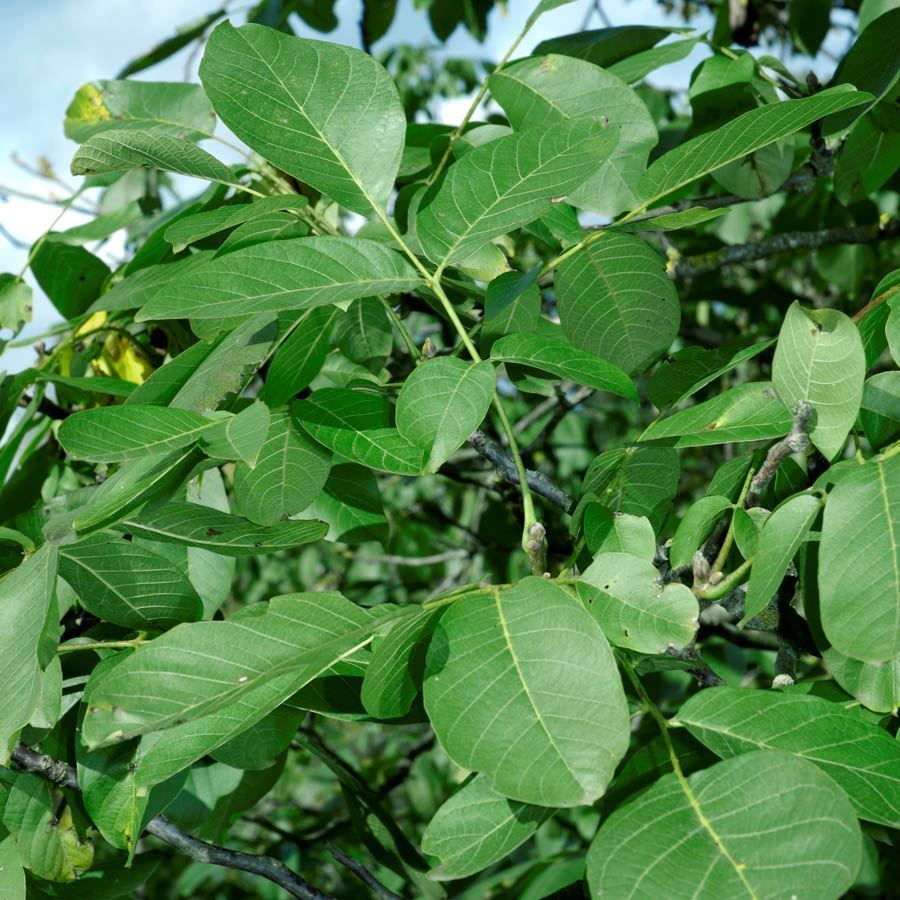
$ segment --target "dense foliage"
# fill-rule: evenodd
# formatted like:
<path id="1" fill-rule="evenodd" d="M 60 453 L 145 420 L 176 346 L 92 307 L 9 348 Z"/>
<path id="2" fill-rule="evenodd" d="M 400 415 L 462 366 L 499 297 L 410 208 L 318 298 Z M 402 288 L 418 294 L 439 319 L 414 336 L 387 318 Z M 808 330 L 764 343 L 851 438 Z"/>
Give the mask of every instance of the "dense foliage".
<path id="1" fill-rule="evenodd" d="M 496 69 L 407 46 L 367 52 L 388 30 L 396 4 L 364 3 L 360 49 L 294 36 L 291 13 L 322 32 L 334 27 L 333 2 L 261 3 L 241 25 L 216 12 L 129 65 L 119 77 L 81 86 L 65 114 L 81 188 L 66 204 L 96 202 L 91 222 L 46 233 L 31 249 L 27 267 L 64 321 L 38 343 L 35 365 L 0 380 L 0 829 L 0 897 L 493 897 L 835 897 L 885 895 L 896 888 L 900 810 L 900 265 L 898 211 L 900 9 L 885 0 L 864 0 L 829 82 L 807 74 L 828 31 L 829 2 L 795 3 L 788 18 L 765 5 L 722 4 L 713 35 L 646 26 L 576 31 L 544 42 L 524 58 L 515 49 L 536 20 L 567 0 L 543 0 Z M 196 40 L 203 49 L 199 85 L 129 79 Z M 33 296 L 22 275 L 0 275 L 0 318 L 6 346 L 30 317 Z M 491 2 L 425 5 L 439 39 L 461 23 L 483 38 Z M 650 87 L 645 78 L 705 47 L 686 93 Z M 439 123 L 441 98 L 479 90 L 459 127 Z M 101 244 L 124 228 L 128 258 L 111 267 Z M 759 41 L 794 52 L 781 59 L 737 46 Z"/>

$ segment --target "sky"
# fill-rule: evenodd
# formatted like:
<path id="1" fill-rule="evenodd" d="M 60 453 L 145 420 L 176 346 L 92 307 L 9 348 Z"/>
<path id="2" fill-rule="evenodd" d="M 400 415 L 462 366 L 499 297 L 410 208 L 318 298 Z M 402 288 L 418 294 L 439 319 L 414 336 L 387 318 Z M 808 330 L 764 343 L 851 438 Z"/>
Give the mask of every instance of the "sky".
<path id="1" fill-rule="evenodd" d="M 76 145 L 65 138 L 62 129 L 63 113 L 75 92 L 85 81 L 112 77 L 127 62 L 190 21 L 205 15 L 217 5 L 211 0 L 0 0 L 0 10 L 7 39 L 0 61 L 0 83 L 15 86 L 0 93 L 0 225 L 13 238 L 29 247 L 49 226 L 59 211 L 53 206 L 3 194 L 3 187 L 59 198 L 67 195 L 64 187 L 30 175 L 12 160 L 13 153 L 32 166 L 40 155 L 47 158 L 62 181 L 73 186 L 77 180 L 67 173 Z M 531 0 L 509 0 L 505 14 L 498 8 L 491 13 L 488 38 L 482 46 L 460 27 L 451 37 L 444 51 L 450 55 L 497 59 L 503 54 L 533 7 Z M 520 47 L 520 55 L 526 55 L 542 39 L 579 30 L 592 0 L 578 0 L 544 15 Z M 412 0 L 400 0 L 400 11 L 390 31 L 376 48 L 398 42 L 436 43 L 423 13 L 415 11 Z M 605 0 L 604 11 L 611 24 L 683 24 L 675 20 L 664 22 L 656 0 Z M 360 0 L 338 0 L 336 11 L 341 25 L 325 39 L 357 46 Z M 188 50 L 136 76 L 141 80 L 184 81 Z M 37 335 L 59 320 L 56 312 L 35 286 L 35 314 L 22 337 Z M 19 273 L 28 253 L 0 233 L 0 272 Z M 691 70 L 706 53 L 701 48 L 682 62 L 664 69 L 661 84 L 686 85 Z M 31 346 L 16 350 L 8 349 L 0 359 L 0 370 L 14 372 L 26 367 L 34 359 Z M 458 122 L 468 104 L 463 100 L 447 104 L 440 116 L 449 123 Z M 87 220 L 85 216 L 69 210 L 58 227 L 62 229 Z M 300 24 L 299 34 L 320 39 L 324 36 Z M 121 252 L 121 245 L 111 241 L 104 252 Z M 190 80 L 197 80 L 195 58 L 188 71 Z M 602 26 L 595 15 L 590 27 Z M 696 23 L 710 28 L 708 19 Z"/>

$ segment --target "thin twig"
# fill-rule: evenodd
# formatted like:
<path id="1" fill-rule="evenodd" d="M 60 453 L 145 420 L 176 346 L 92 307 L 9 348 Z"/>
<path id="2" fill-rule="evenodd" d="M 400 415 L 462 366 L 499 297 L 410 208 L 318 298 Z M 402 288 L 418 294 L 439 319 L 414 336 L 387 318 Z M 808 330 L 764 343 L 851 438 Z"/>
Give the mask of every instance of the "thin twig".
<path id="1" fill-rule="evenodd" d="M 317 889 L 276 859 L 234 851 L 200 840 L 185 832 L 164 816 L 158 815 L 146 825 L 145 830 L 194 861 L 247 872 L 259 875 L 280 886 L 292 896 L 306 900 L 334 900 L 329 895 Z M 20 744 L 12 752 L 12 758 L 20 768 L 64 788 L 80 791 L 76 770 L 67 764 Z"/>
<path id="2" fill-rule="evenodd" d="M 338 848 L 334 846 L 329 846 L 329 852 L 333 858 L 355 875 L 371 889 L 375 896 L 388 900 L 402 900 L 399 895 L 389 889 L 375 878 L 361 863 L 345 854 Z"/>

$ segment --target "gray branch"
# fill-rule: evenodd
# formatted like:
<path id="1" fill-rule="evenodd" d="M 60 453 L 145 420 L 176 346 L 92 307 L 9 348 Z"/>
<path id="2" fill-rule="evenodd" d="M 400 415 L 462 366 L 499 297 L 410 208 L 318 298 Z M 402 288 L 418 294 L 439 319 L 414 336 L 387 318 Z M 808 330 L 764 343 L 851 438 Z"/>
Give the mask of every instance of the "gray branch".
<path id="1" fill-rule="evenodd" d="M 518 485 L 519 481 L 515 463 L 499 446 L 482 431 L 477 430 L 468 438 L 468 442 L 480 456 L 490 462 L 502 478 L 511 484 Z M 529 488 L 566 512 L 571 513 L 576 504 L 574 498 L 557 486 L 546 476 L 534 470 L 526 469 L 526 476 Z"/>
<path id="2" fill-rule="evenodd" d="M 809 401 L 801 400 L 796 403 L 793 410 L 793 419 L 791 431 L 785 438 L 770 447 L 765 460 L 752 479 L 744 501 L 745 508 L 756 506 L 762 493 L 780 466 L 790 455 L 807 451 L 810 445 L 808 434 L 813 407 Z"/>
<path id="3" fill-rule="evenodd" d="M 672 275 L 676 278 L 687 278 L 711 272 L 723 267 L 757 260 L 785 253 L 815 249 L 836 245 L 864 244 L 893 239 L 900 236 L 900 221 L 893 221 L 884 227 L 871 226 L 838 227 L 806 232 L 785 232 L 757 242 L 728 246 L 708 253 L 679 258 L 672 266 Z"/>
<path id="4" fill-rule="evenodd" d="M 292 896 L 306 900 L 334 900 L 330 896 L 317 889 L 276 859 L 229 850 L 196 838 L 179 828 L 163 815 L 158 815 L 147 824 L 146 831 L 194 861 L 247 872 L 261 876 L 280 886 Z M 67 764 L 20 744 L 12 752 L 12 758 L 21 769 L 43 778 L 60 787 L 80 791 L 76 770 Z"/>

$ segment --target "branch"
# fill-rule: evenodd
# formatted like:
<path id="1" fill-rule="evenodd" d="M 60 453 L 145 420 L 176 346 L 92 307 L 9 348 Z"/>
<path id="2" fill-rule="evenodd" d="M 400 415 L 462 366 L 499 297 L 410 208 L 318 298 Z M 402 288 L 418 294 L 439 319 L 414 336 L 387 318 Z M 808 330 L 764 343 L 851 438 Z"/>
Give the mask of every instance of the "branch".
<path id="1" fill-rule="evenodd" d="M 827 246 L 851 244 L 864 244 L 893 239 L 900 236 L 900 221 L 893 221 L 883 227 L 876 225 L 831 228 L 818 231 L 802 232 L 787 232 L 756 242 L 725 247 L 708 253 L 678 259 L 670 264 L 670 276 L 676 278 L 688 278 L 714 271 L 723 267 L 761 259 L 785 253 L 816 249 Z"/>
<path id="2" fill-rule="evenodd" d="M 812 404 L 802 399 L 796 403 L 793 410 L 793 421 L 791 430 L 785 438 L 770 447 L 765 460 L 759 470 L 752 479 L 744 501 L 744 508 L 751 508 L 757 504 L 762 493 L 780 466 L 790 455 L 807 451 L 810 445 L 808 432 L 813 411 Z"/>
<path id="3" fill-rule="evenodd" d="M 374 895 L 385 900 L 401 900 L 400 896 L 389 889 L 375 878 L 361 863 L 345 854 L 337 847 L 331 846 L 328 850 L 334 859 L 354 874 L 370 888 Z"/>
<path id="4" fill-rule="evenodd" d="M 145 826 L 146 831 L 195 861 L 243 871 L 262 876 L 280 886 L 292 896 L 306 900 L 333 900 L 330 896 L 315 888 L 276 859 L 229 850 L 193 837 L 179 828 L 163 815 L 158 815 Z M 80 792 L 80 787 L 75 769 L 67 764 L 18 743 L 12 754 L 12 758 L 20 768 L 59 786 Z"/>
<path id="5" fill-rule="evenodd" d="M 513 460 L 492 440 L 480 430 L 476 430 L 467 441 L 476 451 L 481 456 L 492 464 L 502 478 L 512 484 L 519 484 L 518 474 Z M 575 500 L 543 474 L 526 468 L 526 477 L 529 488 L 569 514 L 575 507 Z"/>

